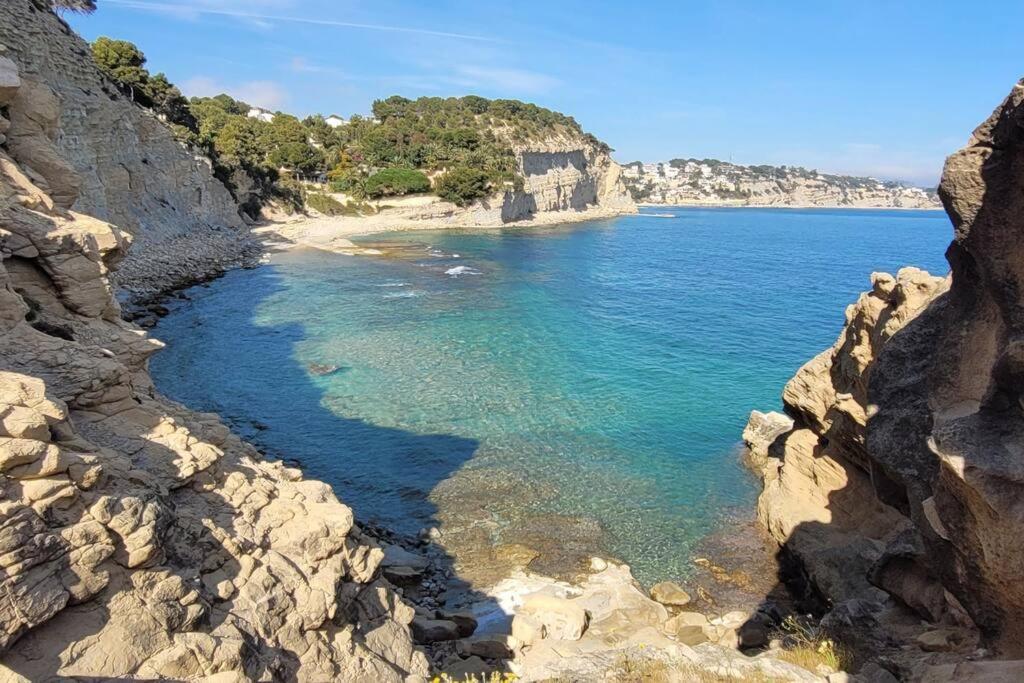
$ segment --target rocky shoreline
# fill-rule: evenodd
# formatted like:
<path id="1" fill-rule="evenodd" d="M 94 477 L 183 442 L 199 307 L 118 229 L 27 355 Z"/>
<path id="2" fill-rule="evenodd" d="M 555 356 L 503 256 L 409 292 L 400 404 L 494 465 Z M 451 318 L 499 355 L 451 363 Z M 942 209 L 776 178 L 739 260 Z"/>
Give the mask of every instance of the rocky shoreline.
<path id="1" fill-rule="evenodd" d="M 0 346 L 0 465 L 3 496 L 0 513 L 4 599 L 0 601 L 0 667 L 11 680 L 48 680 L 56 677 L 275 680 L 417 681 L 438 669 L 521 667 L 525 677 L 545 678 L 545 659 L 531 660 L 552 647 L 578 649 L 580 665 L 607 670 L 636 648 L 701 667 L 729 658 L 726 646 L 691 648 L 672 634 L 667 610 L 644 595 L 625 568 L 598 559 L 589 580 L 578 587 L 523 573 L 492 596 L 460 583 L 434 539 L 407 539 L 378 528 L 371 537 L 327 486 L 243 442 L 214 414 L 192 412 L 158 394 L 147 371 L 147 359 L 163 345 L 123 318 L 114 283 L 138 282 L 126 298 L 131 316 L 159 314 L 157 297 L 254 261 L 259 253 L 241 226 L 194 225 L 183 239 L 139 225 L 135 236 L 89 214 L 73 211 L 83 179 L 69 163 L 39 163 L 61 157 L 57 125 L 75 98 L 59 96 L 32 76 L 49 76 L 48 70 L 23 71 L 15 60 L 0 56 L 0 126 L 12 144 L 0 149 Z M 26 0 L 19 15 L 39 33 L 56 32 L 46 47 L 55 50 L 71 38 L 57 18 Z M 548 588 L 559 593 L 528 608 L 535 627 L 524 619 L 517 628 L 500 604 L 515 605 Z M 101 102 L 107 115 L 143 127 L 132 105 L 114 95 Z M 727 665 L 731 668 L 790 670 L 763 658 Z M 721 631 L 709 619 L 709 637 L 728 638 L 735 617 Z M 571 631 L 556 630 L 566 613 L 577 619 Z M 452 611 L 457 605 L 470 605 L 482 618 Z M 15 58 L 32 64 L 20 43 Z M 473 619 L 489 627 L 476 634 Z M 187 173 L 205 173 L 190 162 Z"/>
<path id="2" fill-rule="evenodd" d="M 838 204 L 772 204 L 717 202 L 701 202 L 695 201 L 678 203 L 672 202 L 659 203 L 653 202 L 638 202 L 636 207 L 643 208 L 670 209 L 675 207 L 682 208 L 731 208 L 807 210 L 822 209 L 873 211 L 879 210 L 890 211 L 944 211 L 940 206 L 911 207 L 891 206 L 854 206 Z"/>
<path id="3" fill-rule="evenodd" d="M 1022 385 L 1019 167 L 1023 149 L 1024 85 L 1019 85 L 963 151 L 950 158 L 940 192 L 956 229 L 949 280 L 911 269 L 872 276 L 872 289 L 847 310 L 847 324 L 836 345 L 805 365 L 783 393 L 789 417 L 755 414 L 744 437 L 765 483 L 757 514 L 778 545 L 778 584 L 769 588 L 715 557 L 694 559 L 710 583 L 659 584 L 644 592 L 625 565 L 592 556 L 570 582 L 530 570 L 529 552 L 508 560 L 490 580 L 466 581 L 437 528 L 412 537 L 357 521 L 328 486 L 241 440 L 216 414 L 197 413 L 160 395 L 148 374 L 148 359 L 163 346 L 123 315 L 149 325 L 161 311 L 160 297 L 258 261 L 263 248 L 240 220 L 225 188 L 155 120 L 112 90 L 82 55 L 82 42 L 39 0 L 14 0 L 0 27 L 0 275 L 0 672 L 9 680 L 99 679 L 424 681 L 439 671 L 460 677 L 507 670 L 526 680 L 715 680 L 870 681 L 1019 680 L 1024 672 L 1016 611 L 1021 604 L 1019 522 Z M 556 176 L 597 183 L 556 149 L 535 163 L 566 162 Z M 557 178 L 547 176 L 536 185 L 538 197 L 558 201 Z M 759 602 L 734 610 L 729 591 L 745 587 Z M 782 596 L 782 583 L 797 587 L 801 601 L 791 607 Z"/>

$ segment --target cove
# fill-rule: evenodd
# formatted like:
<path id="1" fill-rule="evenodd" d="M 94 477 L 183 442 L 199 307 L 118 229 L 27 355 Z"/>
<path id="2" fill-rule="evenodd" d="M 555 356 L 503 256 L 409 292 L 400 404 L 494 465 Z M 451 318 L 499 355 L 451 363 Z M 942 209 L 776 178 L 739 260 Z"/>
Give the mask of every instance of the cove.
<path id="1" fill-rule="evenodd" d="M 433 525 L 464 539 L 456 548 L 531 548 L 556 565 L 593 552 L 625 559 L 644 583 L 687 576 L 697 544 L 736 516 L 751 515 L 757 484 L 739 463 L 738 440 L 750 409 L 779 409 L 781 388 L 801 364 L 831 344 L 842 326 L 842 309 L 868 287 L 870 272 L 913 265 L 942 274 L 950 224 L 942 212 L 873 210 L 685 209 L 660 207 L 651 213 L 548 229 L 471 232 L 410 232 L 363 238 L 386 254 L 380 258 L 302 251 L 279 252 L 262 268 L 232 271 L 217 281 L 191 289 L 154 331 L 169 346 L 150 362 L 158 389 L 194 408 L 218 412 L 271 456 L 297 460 L 309 476 L 329 482 L 357 515 L 410 533 Z"/>

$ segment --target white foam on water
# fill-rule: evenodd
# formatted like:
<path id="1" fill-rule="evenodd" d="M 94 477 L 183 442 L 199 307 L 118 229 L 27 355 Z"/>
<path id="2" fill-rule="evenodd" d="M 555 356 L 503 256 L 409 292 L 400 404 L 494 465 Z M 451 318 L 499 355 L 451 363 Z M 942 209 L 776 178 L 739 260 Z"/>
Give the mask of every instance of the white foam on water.
<path id="1" fill-rule="evenodd" d="M 445 271 L 446 274 L 452 277 L 458 277 L 462 275 L 478 275 L 482 273 L 468 266 L 456 266 Z"/>

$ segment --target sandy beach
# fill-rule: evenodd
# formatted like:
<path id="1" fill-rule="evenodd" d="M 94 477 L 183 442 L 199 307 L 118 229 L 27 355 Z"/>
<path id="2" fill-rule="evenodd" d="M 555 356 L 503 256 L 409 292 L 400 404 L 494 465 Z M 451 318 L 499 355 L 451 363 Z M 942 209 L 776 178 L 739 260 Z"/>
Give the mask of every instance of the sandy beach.
<path id="1" fill-rule="evenodd" d="M 353 237 L 382 233 L 421 230 L 503 230 L 542 227 L 609 218 L 630 213 L 617 208 L 593 207 L 580 211 L 539 212 L 530 219 L 504 223 L 495 220 L 495 213 L 485 206 L 482 210 L 474 208 L 461 209 L 445 202 L 424 203 L 420 202 L 406 202 L 398 206 L 386 208 L 374 215 L 329 217 L 320 215 L 311 216 L 303 215 L 277 219 L 252 229 L 270 249 L 284 249 L 298 247 L 314 248 L 344 254 L 377 255 L 380 251 L 360 247 L 351 241 Z"/>

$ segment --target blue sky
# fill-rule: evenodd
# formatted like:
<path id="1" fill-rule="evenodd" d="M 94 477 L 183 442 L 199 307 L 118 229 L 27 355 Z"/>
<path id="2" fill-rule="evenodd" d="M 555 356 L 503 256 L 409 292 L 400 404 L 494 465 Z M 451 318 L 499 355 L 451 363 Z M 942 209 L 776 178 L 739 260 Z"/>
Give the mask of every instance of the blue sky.
<path id="1" fill-rule="evenodd" d="M 1024 3 L 988 0 L 984 10 L 969 2 L 795 1 L 682 0 L 638 2 L 555 0 L 532 2 L 356 0 L 98 0 L 99 12 L 69 20 L 90 41 L 101 34 L 133 41 L 148 55 L 150 71 L 163 71 L 190 96 L 226 92 L 252 103 L 297 113 L 367 113 L 373 99 L 393 94 L 446 96 L 467 94 L 524 99 L 570 114 L 615 148 L 618 161 L 714 157 L 742 163 L 796 164 L 828 171 L 936 183 L 944 157 L 956 149 L 1004 97 L 1021 73 L 1019 45 Z"/>

